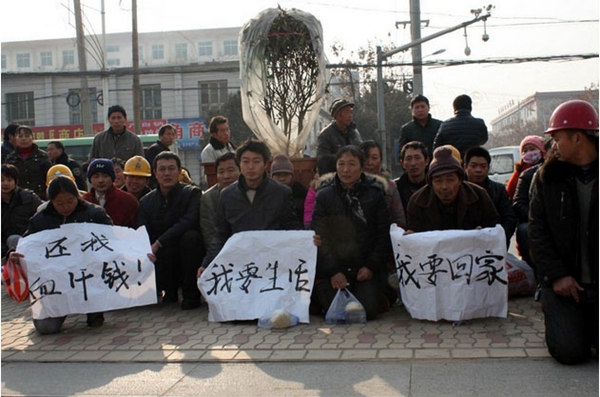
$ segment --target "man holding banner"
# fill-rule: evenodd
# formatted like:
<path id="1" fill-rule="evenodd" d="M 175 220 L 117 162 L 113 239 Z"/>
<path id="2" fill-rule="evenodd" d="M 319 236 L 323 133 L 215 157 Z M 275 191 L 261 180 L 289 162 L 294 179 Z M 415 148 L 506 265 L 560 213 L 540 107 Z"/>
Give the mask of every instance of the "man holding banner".
<path id="1" fill-rule="evenodd" d="M 248 139 L 236 151 L 236 157 L 240 165 L 241 174 L 238 180 L 221 191 L 217 210 L 216 227 L 216 234 L 198 272 L 198 277 L 211 263 L 229 238 L 237 232 L 252 230 L 303 230 L 295 211 L 291 188 L 273 180 L 267 176 L 266 171 L 267 164 L 271 156 L 270 151 L 264 142 L 253 139 Z"/>
<path id="2" fill-rule="evenodd" d="M 528 233 L 530 241 L 530 250 L 541 285 L 541 298 L 546 330 L 546 342 L 550 354 L 559 362 L 565 364 L 576 364 L 589 360 L 593 346 L 598 347 L 598 243 L 599 239 L 598 166 L 598 113 L 590 103 L 580 100 L 572 100 L 559 105 L 551 116 L 547 133 L 553 137 L 556 157 L 548 160 L 535 174 L 532 184 Z"/>
<path id="3" fill-rule="evenodd" d="M 408 205 L 407 221 L 408 231 L 417 232 L 457 229 L 466 230 L 489 227 L 493 227 L 500 222 L 499 216 L 487 192 L 482 188 L 472 183 L 464 181 L 465 173 L 459 162 L 452 155 L 452 151 L 446 147 L 440 147 L 435 150 L 427 175 L 427 185 L 412 195 Z"/>

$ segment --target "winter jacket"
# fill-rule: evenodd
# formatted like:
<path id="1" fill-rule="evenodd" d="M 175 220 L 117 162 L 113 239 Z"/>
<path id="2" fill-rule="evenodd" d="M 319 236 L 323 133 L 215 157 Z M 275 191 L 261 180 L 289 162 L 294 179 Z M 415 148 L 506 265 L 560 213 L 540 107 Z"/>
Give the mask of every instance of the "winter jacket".
<path id="1" fill-rule="evenodd" d="M 361 135 L 357 129 L 355 123 L 351 123 L 345 131 L 340 130 L 336 123 L 335 119 L 319 133 L 317 140 L 318 145 L 317 148 L 317 157 L 321 157 L 327 155 L 335 155 L 340 148 L 347 145 L 354 145 L 359 146 L 362 141 Z"/>
<path id="2" fill-rule="evenodd" d="M 63 224 L 74 223 L 93 223 L 109 225 L 113 225 L 111 218 L 106 214 L 105 210 L 101 207 L 83 200 L 79 199 L 76 208 L 69 216 L 65 217 L 57 212 L 54 208 L 51 202 L 42 210 L 38 212 L 30 219 L 26 233 L 26 235 L 32 234 L 40 231 L 58 228 Z"/>
<path id="3" fill-rule="evenodd" d="M 457 227 L 447 227 L 443 225 L 444 215 L 444 208 L 430 185 L 426 185 L 411 197 L 408 207 L 408 229 L 417 232 L 452 229 L 471 230 L 479 226 L 483 228 L 492 227 L 500 223 L 500 219 L 492 201 L 485 189 L 464 180 L 459 189 L 457 200 L 454 207 L 456 217 L 453 221 Z"/>
<path id="4" fill-rule="evenodd" d="M 118 226 L 124 226 L 136 229 L 138 225 L 138 212 L 139 204 L 136 198 L 132 195 L 113 186 L 106 192 L 106 202 L 104 206 L 105 211 L 111 218 L 114 224 Z M 83 199 L 94 204 L 99 205 L 94 188 L 82 196 Z"/>
<path id="5" fill-rule="evenodd" d="M 400 177 L 395 180 L 397 190 L 398 190 L 403 206 L 405 214 L 407 214 L 409 200 L 413 194 L 427 184 L 426 178 L 424 178 L 422 182 L 417 184 L 414 184 L 410 181 L 407 173 L 405 173 Z"/>
<path id="6" fill-rule="evenodd" d="M 215 234 L 215 225 L 217 210 L 217 208 L 221 190 L 219 184 L 215 184 L 203 193 L 200 200 L 200 224 L 204 241 L 206 247 L 209 247 Z"/>
<path id="7" fill-rule="evenodd" d="M 317 278 L 329 278 L 342 271 L 350 279 L 355 279 L 361 267 L 368 267 L 373 273 L 378 274 L 385 272 L 391 251 L 389 229 L 391 222 L 390 212 L 385 197 L 383 186 L 371 176 L 363 174 L 360 179 L 350 190 L 350 195 L 356 195 L 364 216 L 364 222 L 357 214 L 357 210 L 352 208 L 346 197 L 346 190 L 337 176 L 319 187 L 312 219 L 313 230 L 321 237 L 322 243 L 318 250 L 317 269 Z"/>
<path id="8" fill-rule="evenodd" d="M 458 149 L 463 157 L 465 153 L 469 148 L 482 145 L 486 143 L 488 139 L 488 131 L 484 121 L 480 118 L 476 118 L 471 115 L 471 111 L 464 109 L 460 109 L 455 112 L 455 116 L 442 122 L 439 129 L 433 144 L 434 149 L 443 145 L 449 144 Z"/>
<path id="9" fill-rule="evenodd" d="M 140 199 L 139 218 L 138 225 L 145 225 L 148 231 L 151 243 L 158 242 L 161 247 L 176 245 L 180 237 L 189 230 L 195 230 L 200 231 L 199 218 L 199 213 L 200 199 L 202 192 L 199 188 L 192 185 L 179 183 L 168 193 L 167 197 L 163 196 L 159 188 L 155 189 Z"/>
<path id="10" fill-rule="evenodd" d="M 520 173 L 513 198 L 513 210 L 517 218 L 519 224 L 521 223 L 528 222 L 529 209 L 530 205 L 530 190 L 534 174 L 540 168 L 541 164 L 538 164 Z"/>
<path id="11" fill-rule="evenodd" d="M 536 165 L 527 164 L 521 161 L 519 161 L 515 166 L 515 170 L 509 179 L 506 184 L 506 190 L 511 201 L 513 200 L 515 195 L 518 182 L 521 173 L 535 166 Z"/>
<path id="12" fill-rule="evenodd" d="M 252 203 L 247 196 L 248 187 L 242 174 L 238 179 L 239 180 L 221 191 L 217 209 L 216 226 L 215 234 L 201 267 L 207 267 L 217 255 L 230 236 L 237 232 L 253 230 L 303 230 L 295 211 L 291 188 L 269 178 L 265 172 L 262 182 L 256 190 L 255 196 Z"/>
<path id="13" fill-rule="evenodd" d="M 8 155 L 13 152 L 16 148 L 9 142 L 8 141 L 4 141 L 1 146 L 1 160 L 2 164 L 4 164 Z"/>
<path id="14" fill-rule="evenodd" d="M 504 184 L 493 181 L 487 177 L 482 186 L 487 192 L 491 199 L 497 211 L 500 218 L 500 223 L 505 232 L 507 247 L 510 245 L 511 238 L 516 228 L 517 222 L 517 218 L 512 208 L 512 204 L 505 189 Z"/>
<path id="15" fill-rule="evenodd" d="M 2 213 L 2 258 L 6 255 L 8 248 L 6 244 L 7 238 L 11 235 L 23 235 L 27 229 L 28 223 L 30 219 L 36 212 L 37 208 L 42 202 L 40 198 L 32 191 L 28 189 L 23 189 L 17 186 L 14 190 L 9 202 L 5 203 L 3 200 L 1 205 Z"/>
<path id="16" fill-rule="evenodd" d="M 87 185 L 84 174 L 80 165 L 77 161 L 69 158 L 67 154 L 63 152 L 54 162 L 54 164 L 61 164 L 67 166 L 71 171 L 75 179 L 76 184 L 79 190 L 83 191 L 87 191 Z"/>
<path id="17" fill-rule="evenodd" d="M 442 122 L 441 120 L 435 119 L 429 114 L 425 126 L 421 125 L 416 118 L 413 117 L 413 120 L 403 125 L 401 128 L 399 143 L 399 152 L 397 158 L 398 162 L 400 158 L 400 152 L 405 144 L 412 141 L 418 141 L 423 143 L 427 148 L 429 157 L 432 158 L 433 147 L 433 143 Z"/>
<path id="18" fill-rule="evenodd" d="M 15 165 L 19 171 L 18 185 L 22 188 L 30 189 L 42 199 L 46 199 L 46 175 L 48 170 L 51 166 L 50 160 L 46 152 L 42 150 L 34 143 L 32 152 L 29 154 L 27 158 L 23 159 L 17 149 L 7 156 L 6 163 Z"/>
<path id="19" fill-rule="evenodd" d="M 90 161 L 97 158 L 102 158 L 111 159 L 115 157 L 119 158 L 125 161 L 136 155 L 144 156 L 143 146 L 140 138 L 135 133 L 126 130 L 121 134 L 115 134 L 111 128 L 98 134 L 94 138 L 90 154 Z"/>
<path id="20" fill-rule="evenodd" d="M 598 159 L 592 165 L 591 171 L 595 173 L 591 198 L 588 229 L 583 236 L 581 232 L 580 209 L 577 193 L 577 175 L 580 171 L 578 167 L 571 164 L 559 161 L 548 161 L 535 173 L 532 183 L 528 234 L 530 242 L 530 250 L 540 281 L 549 284 L 558 279 L 567 276 L 571 276 L 581 283 L 581 253 L 580 240 L 587 238 L 588 255 L 591 278 L 597 289 L 599 260 L 598 251 L 599 234 L 598 229 L 599 210 L 598 191 Z"/>

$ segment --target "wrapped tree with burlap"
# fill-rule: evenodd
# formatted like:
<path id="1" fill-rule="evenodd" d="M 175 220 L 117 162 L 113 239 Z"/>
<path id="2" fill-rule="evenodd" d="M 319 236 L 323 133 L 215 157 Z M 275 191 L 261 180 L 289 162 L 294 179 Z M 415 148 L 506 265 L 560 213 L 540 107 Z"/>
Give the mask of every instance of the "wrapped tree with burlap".
<path id="1" fill-rule="evenodd" d="M 273 153 L 284 153 L 291 157 L 302 155 L 309 133 L 317 118 L 324 93 L 326 64 L 322 41 L 322 28 L 320 22 L 312 15 L 296 9 L 286 10 L 279 8 L 265 10 L 244 25 L 240 34 L 240 61 L 242 108 L 243 118 L 255 135 L 266 142 Z"/>

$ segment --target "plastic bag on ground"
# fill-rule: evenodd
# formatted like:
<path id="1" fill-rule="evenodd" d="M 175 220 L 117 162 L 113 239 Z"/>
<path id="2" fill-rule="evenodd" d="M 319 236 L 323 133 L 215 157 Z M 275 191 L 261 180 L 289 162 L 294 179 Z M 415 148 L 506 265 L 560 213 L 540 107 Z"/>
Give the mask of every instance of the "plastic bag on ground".
<path id="1" fill-rule="evenodd" d="M 18 302 L 22 302 L 28 299 L 29 295 L 29 289 L 26 271 L 19 265 L 8 259 L 2 269 L 2 282 L 5 286 L 11 298 Z"/>
<path id="2" fill-rule="evenodd" d="M 258 321 L 258 328 L 277 329 L 282 329 L 297 325 L 299 321 L 299 317 L 290 313 L 285 310 L 281 309 L 279 310 L 275 310 L 272 314 L 261 317 Z"/>
<path id="3" fill-rule="evenodd" d="M 366 313 L 363 306 L 353 294 L 348 289 L 339 289 L 337 292 L 325 316 L 325 321 L 330 324 L 341 324 L 366 323 Z"/>

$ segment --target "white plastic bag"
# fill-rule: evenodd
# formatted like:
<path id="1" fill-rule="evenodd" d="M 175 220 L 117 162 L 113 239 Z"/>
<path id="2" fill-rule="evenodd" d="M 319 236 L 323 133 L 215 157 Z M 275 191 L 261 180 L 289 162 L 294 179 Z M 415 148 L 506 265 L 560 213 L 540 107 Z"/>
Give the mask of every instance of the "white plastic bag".
<path id="1" fill-rule="evenodd" d="M 325 319 L 327 323 L 334 324 L 341 324 L 364 323 L 366 322 L 366 313 L 363 306 L 353 294 L 348 289 L 340 289 L 336 294 L 326 314 Z"/>
<path id="2" fill-rule="evenodd" d="M 275 310 L 272 314 L 261 317 L 258 321 L 258 328 L 277 329 L 282 329 L 297 325 L 299 321 L 299 317 L 288 312 L 288 311 L 281 309 Z"/>

